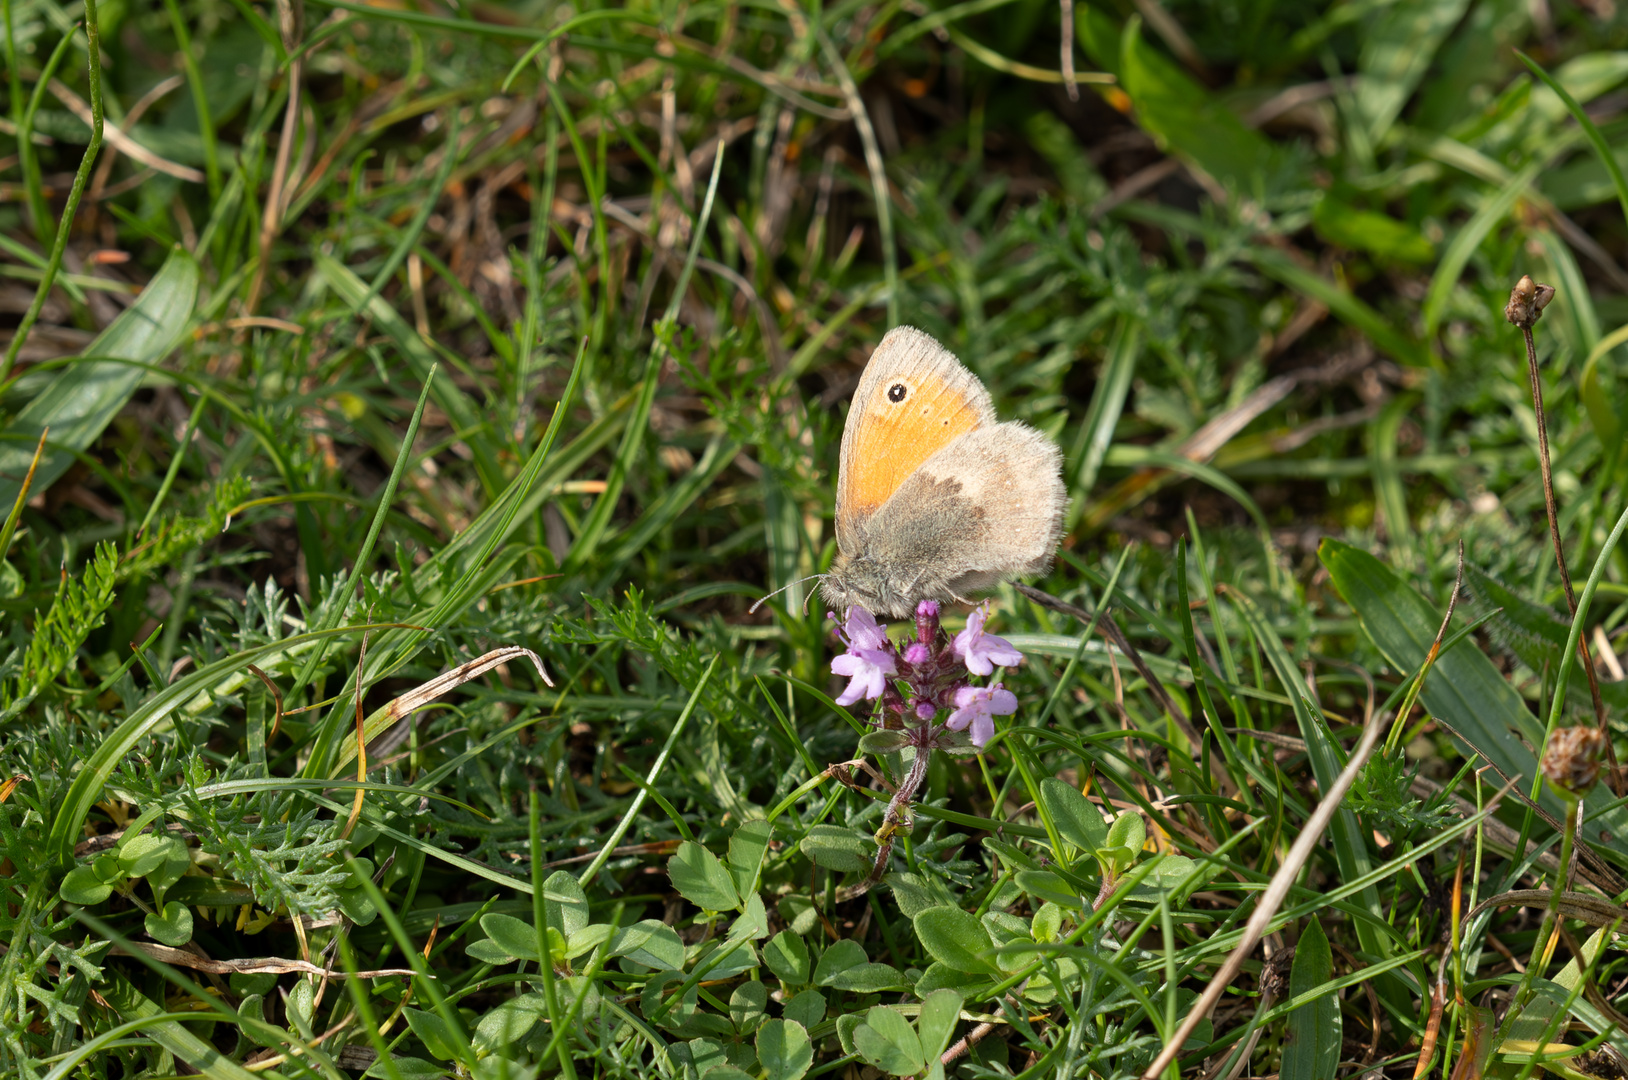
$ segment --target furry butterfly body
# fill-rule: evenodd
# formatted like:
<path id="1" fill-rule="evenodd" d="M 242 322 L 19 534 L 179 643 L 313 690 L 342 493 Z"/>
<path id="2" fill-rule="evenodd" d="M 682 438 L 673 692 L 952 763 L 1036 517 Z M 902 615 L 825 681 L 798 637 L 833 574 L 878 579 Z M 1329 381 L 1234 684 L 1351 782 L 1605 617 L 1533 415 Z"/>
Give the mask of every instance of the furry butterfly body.
<path id="1" fill-rule="evenodd" d="M 838 554 L 821 587 L 826 600 L 843 612 L 855 604 L 881 616 L 909 617 L 921 600 L 962 601 L 1007 579 L 1047 570 L 1060 537 L 1066 496 L 1058 447 L 1038 431 L 1020 422 L 998 422 L 988 393 L 978 378 L 928 334 L 902 326 L 889 332 L 869 359 L 850 408 L 842 441 L 836 512 Z"/>

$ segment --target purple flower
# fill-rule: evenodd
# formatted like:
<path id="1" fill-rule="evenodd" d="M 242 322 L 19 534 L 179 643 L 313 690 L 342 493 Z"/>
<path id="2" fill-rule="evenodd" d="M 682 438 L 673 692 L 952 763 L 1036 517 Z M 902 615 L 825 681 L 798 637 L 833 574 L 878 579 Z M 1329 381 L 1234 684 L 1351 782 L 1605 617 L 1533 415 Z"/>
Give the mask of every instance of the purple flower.
<path id="1" fill-rule="evenodd" d="M 850 678 L 849 685 L 836 700 L 837 704 L 847 706 L 863 699 L 874 699 L 881 696 L 886 686 L 886 677 L 897 673 L 894 651 L 883 630 L 868 610 L 855 606 L 849 610 L 848 617 L 839 634 L 848 646 L 848 652 L 831 660 L 832 673 Z"/>
<path id="2" fill-rule="evenodd" d="M 998 683 L 988 687 L 964 687 L 957 690 L 954 696 L 955 709 L 945 721 L 947 727 L 955 731 L 970 728 L 970 737 L 974 746 L 982 748 L 994 735 L 993 716 L 998 715 L 1010 715 L 1017 710 L 1017 698 Z"/>
<path id="3" fill-rule="evenodd" d="M 931 650 L 925 645 L 919 642 L 912 642 L 905 649 L 903 656 L 905 662 L 913 666 L 925 664 L 931 657 Z"/>
<path id="4" fill-rule="evenodd" d="M 951 650 L 962 659 L 968 671 L 980 675 L 990 675 L 996 665 L 1010 667 L 1022 661 L 1022 655 L 1008 641 L 996 635 L 984 633 L 983 629 L 988 617 L 987 606 L 979 606 L 969 614 L 966 628 L 955 637 Z"/>
<path id="5" fill-rule="evenodd" d="M 849 649 L 887 650 L 891 647 L 884 630 L 869 611 L 859 606 L 854 606 L 849 609 L 846 621 L 837 632 Z M 827 616 L 835 621 L 836 616 L 832 613 Z"/>

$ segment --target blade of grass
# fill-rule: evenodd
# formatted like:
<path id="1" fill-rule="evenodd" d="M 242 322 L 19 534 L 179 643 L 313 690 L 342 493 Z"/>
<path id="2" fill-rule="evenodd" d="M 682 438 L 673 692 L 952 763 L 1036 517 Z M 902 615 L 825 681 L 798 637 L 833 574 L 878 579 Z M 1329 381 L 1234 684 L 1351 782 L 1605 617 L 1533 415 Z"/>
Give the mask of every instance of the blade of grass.
<path id="1" fill-rule="evenodd" d="M 97 7 L 95 0 L 85 0 L 85 30 L 88 56 L 87 75 L 88 96 L 91 113 L 91 137 L 70 189 L 51 249 L 44 275 L 30 305 L 15 331 L 11 342 L 0 365 L 0 385 L 7 380 L 22 345 L 39 316 L 61 265 L 78 207 L 103 140 L 103 105 L 101 85 L 101 55 Z M 41 78 L 37 90 L 51 81 Z M 28 140 L 26 131 L 21 141 Z"/>
<path id="2" fill-rule="evenodd" d="M 702 675 L 645 779 L 645 786 L 641 788 L 597 855 L 579 877 L 579 883 L 584 889 L 592 882 L 614 849 L 619 846 L 646 799 L 649 788 L 653 787 L 695 708 L 706 685 L 721 658 L 721 654 L 715 654 Z"/>
<path id="3" fill-rule="evenodd" d="M 1535 76 L 1554 92 L 1580 127 L 1610 177 L 1617 194 L 1624 216 L 1628 220 L 1628 182 L 1623 173 L 1608 142 L 1582 107 L 1563 85 L 1524 52 L 1516 48 L 1515 55 Z"/>
<path id="4" fill-rule="evenodd" d="M 73 465 L 75 454 L 90 447 L 130 399 L 146 372 L 136 364 L 101 362 L 103 358 L 156 363 L 166 355 L 182 333 L 193 312 L 199 285 L 199 269 L 194 259 L 183 251 L 174 251 L 133 304 L 84 349 L 81 360 L 63 370 L 9 422 L 0 446 L 0 506 L 14 501 L 40 435 L 48 425 L 55 435 L 33 481 L 38 491 L 56 482 Z"/>
<path id="5" fill-rule="evenodd" d="M 669 353 L 669 338 L 677 329 L 677 319 L 711 214 L 721 173 L 725 145 L 721 140 L 716 151 L 714 164 L 699 219 L 692 232 L 690 248 L 663 318 L 657 323 L 640 393 L 609 474 L 604 492 L 599 496 L 576 538 L 562 568 L 568 574 L 580 570 L 595 551 L 607 527 L 643 445 L 663 363 Z"/>
<path id="6" fill-rule="evenodd" d="M 372 565 L 373 550 L 391 507 L 400 481 L 412 456 L 412 452 L 437 371 L 437 366 L 432 364 L 425 380 L 395 461 L 381 493 L 367 533 L 352 562 L 351 569 L 343 585 L 327 596 L 325 608 L 316 622 L 315 631 L 329 631 L 343 618 L 359 582 Z M 310 653 L 289 692 L 290 699 L 298 694 L 310 681 L 327 652 L 327 642 L 323 641 Z M 335 711 L 342 715 L 344 708 Z"/>

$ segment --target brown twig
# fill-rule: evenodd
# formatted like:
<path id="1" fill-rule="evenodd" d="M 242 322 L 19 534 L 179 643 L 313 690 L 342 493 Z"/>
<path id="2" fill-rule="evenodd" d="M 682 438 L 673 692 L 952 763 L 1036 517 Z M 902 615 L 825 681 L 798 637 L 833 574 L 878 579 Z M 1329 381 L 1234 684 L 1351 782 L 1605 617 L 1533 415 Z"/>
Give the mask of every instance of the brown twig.
<path id="1" fill-rule="evenodd" d="M 1521 330 L 1524 338 L 1530 387 L 1536 419 L 1540 456 L 1541 476 L 1550 535 L 1570 614 L 1576 619 L 1578 607 L 1564 552 L 1558 521 L 1557 503 L 1554 492 L 1545 412 L 1543 404 L 1541 381 L 1532 328 L 1540 318 L 1543 310 L 1555 295 L 1555 287 L 1535 283 L 1529 275 L 1523 275 L 1512 290 L 1505 312 L 1506 319 Z M 1621 795 L 1617 760 L 1611 743 L 1606 711 L 1600 691 L 1597 671 L 1586 638 L 1580 636 L 1578 644 L 1589 686 L 1598 729 L 1606 738 L 1608 784 L 1615 795 Z M 1564 686 L 1557 692 L 1566 693 Z"/>

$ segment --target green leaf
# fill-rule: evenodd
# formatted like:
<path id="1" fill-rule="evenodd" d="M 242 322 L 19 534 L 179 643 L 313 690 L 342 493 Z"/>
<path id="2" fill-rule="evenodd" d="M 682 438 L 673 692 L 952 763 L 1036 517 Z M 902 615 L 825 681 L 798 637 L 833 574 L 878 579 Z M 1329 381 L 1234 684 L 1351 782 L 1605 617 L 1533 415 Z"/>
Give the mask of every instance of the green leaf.
<path id="1" fill-rule="evenodd" d="M 1282 1080 L 1333 1080 L 1340 1058 L 1342 1035 L 1342 1019 L 1337 1000 L 1331 992 L 1297 1007 L 1289 1013 L 1280 1076 Z M 1332 982 L 1332 955 L 1328 941 L 1316 919 L 1310 918 L 1296 946 L 1290 978 L 1290 996 L 1297 997 Z"/>
<path id="2" fill-rule="evenodd" d="M 1059 834 L 1087 856 L 1108 845 L 1109 830 L 1101 813 L 1073 786 L 1053 777 L 1041 779 L 1039 796 L 1041 803 Z"/>
<path id="3" fill-rule="evenodd" d="M 851 1054 L 856 1053 L 853 1041 L 853 1033 L 863 1022 L 863 1016 L 857 1013 L 843 1013 L 836 1018 L 836 1026 L 839 1042 L 844 1054 Z"/>
<path id="4" fill-rule="evenodd" d="M 763 949 L 763 960 L 773 974 L 784 983 L 794 986 L 806 985 L 811 981 L 810 956 L 802 937 L 786 929 L 774 936 Z"/>
<path id="5" fill-rule="evenodd" d="M 1047 943 L 1057 940 L 1064 912 L 1060 905 L 1047 901 L 1032 915 L 1030 932 L 1032 940 L 1038 943 Z"/>
<path id="6" fill-rule="evenodd" d="M 799 1023 L 806 1029 L 811 1029 L 823 1020 L 826 1013 L 827 1004 L 824 994 L 819 990 L 811 988 L 800 992 L 782 1004 L 782 1013 L 785 1018 Z"/>
<path id="7" fill-rule="evenodd" d="M 804 1027 L 792 1020 L 768 1020 L 756 1034 L 755 1045 L 759 1062 L 765 1071 L 765 1080 L 801 1080 L 813 1064 L 813 1046 Z"/>
<path id="8" fill-rule="evenodd" d="M 1429 263 L 1435 256 L 1435 248 L 1418 229 L 1385 214 L 1357 208 L 1330 194 L 1325 194 L 1314 209 L 1313 224 L 1318 234 L 1331 243 L 1353 250 L 1369 252 L 1384 261 L 1417 264 Z"/>
<path id="9" fill-rule="evenodd" d="M 909 743 L 910 738 L 904 731 L 882 729 L 869 732 L 860 738 L 858 748 L 862 754 L 879 755 L 897 751 Z"/>
<path id="10" fill-rule="evenodd" d="M 589 924 L 589 902 L 586 894 L 574 875 L 564 870 L 553 872 L 544 882 L 544 915 L 548 926 L 555 928 L 568 939 Z"/>
<path id="11" fill-rule="evenodd" d="M 103 881 L 91 865 L 79 865 L 70 870 L 61 883 L 59 894 L 63 901 L 84 906 L 93 906 L 104 902 L 113 892 L 112 885 Z"/>
<path id="12" fill-rule="evenodd" d="M 1214 95 L 1142 38 L 1138 22 L 1127 23 L 1120 45 L 1120 84 L 1135 105 L 1138 122 L 1157 142 L 1204 171 L 1227 188 L 1246 197 L 1255 197 L 1288 161 L 1265 135 L 1247 126 Z"/>
<path id="13" fill-rule="evenodd" d="M 110 972 L 110 977 L 97 988 L 123 1021 L 146 1020 L 141 1029 L 142 1035 L 212 1080 L 254 1080 L 259 1074 L 250 1071 L 224 1055 L 216 1047 L 200 1038 L 179 1021 L 157 1018 L 166 1015 L 166 1010 L 136 990 L 120 973 Z"/>
<path id="14" fill-rule="evenodd" d="M 934 959 L 956 970 L 968 973 L 997 973 L 996 966 L 981 955 L 994 947 L 980 919 L 959 908 L 942 905 L 920 913 L 913 920 L 917 936 Z"/>
<path id="15" fill-rule="evenodd" d="M 488 913 L 480 918 L 480 926 L 494 945 L 510 958 L 538 961 L 540 957 L 536 928 L 529 923 L 515 917 L 499 913 Z"/>
<path id="16" fill-rule="evenodd" d="M 1414 93 L 1446 35 L 1459 23 L 1469 0 L 1412 0 L 1380 10 L 1363 31 L 1358 66 L 1359 77 L 1355 92 L 1357 110 L 1366 128 L 1366 143 L 1376 147 L 1390 131 L 1403 106 Z"/>
<path id="17" fill-rule="evenodd" d="M 541 993 L 525 993 L 504 1002 L 484 1014 L 476 1025 L 472 1041 L 478 1053 L 484 1055 L 506 1051 L 522 1042 L 547 1014 L 546 1000 Z"/>
<path id="18" fill-rule="evenodd" d="M 891 965 L 879 963 L 863 963 L 846 968 L 832 976 L 824 985 L 836 990 L 863 994 L 908 990 L 912 983 L 907 977 Z"/>
<path id="19" fill-rule="evenodd" d="M 159 942 L 172 947 L 180 947 L 190 941 L 194 927 L 194 918 L 189 908 L 177 901 L 171 900 L 160 911 L 146 914 L 144 918 L 144 927 L 149 935 Z"/>
<path id="20" fill-rule="evenodd" d="M 684 964 L 685 949 L 674 929 L 655 920 L 646 919 L 623 928 L 612 939 L 609 952 L 610 957 L 623 956 L 636 963 L 660 970 L 682 971 Z"/>
<path id="21" fill-rule="evenodd" d="M 1044 901 L 1075 909 L 1081 908 L 1083 903 L 1081 896 L 1066 880 L 1051 871 L 1039 870 L 1025 870 L 1016 873 L 1014 880 L 1023 891 Z"/>
<path id="22" fill-rule="evenodd" d="M 680 894 L 705 911 L 722 911 L 734 908 L 739 902 L 733 879 L 720 860 L 707 849 L 692 841 L 684 841 L 668 862 L 668 872 L 674 887 Z"/>
<path id="23" fill-rule="evenodd" d="M 902 1014 L 887 1006 L 879 1005 L 873 1007 L 866 1013 L 864 1022 L 852 1032 L 855 1048 L 867 1062 L 886 1073 L 898 1076 L 911 1075 L 921 1071 L 925 1064 L 921 1044 L 916 1032 Z"/>
<path id="24" fill-rule="evenodd" d="M 489 938 L 482 938 L 469 942 L 465 947 L 465 954 L 481 963 L 502 966 L 514 962 L 518 959 Z"/>
<path id="25" fill-rule="evenodd" d="M 392 1062 L 400 1080 L 438 1080 L 446 1075 L 446 1070 L 435 1063 L 414 1057 L 393 1057 Z M 374 1080 L 392 1080 L 392 1074 L 382 1059 L 375 1062 L 363 1075 Z"/>
<path id="26" fill-rule="evenodd" d="M 150 887 L 157 893 L 161 893 L 179 881 L 192 864 L 186 844 L 180 837 L 169 835 L 161 837 L 166 858 L 164 864 L 144 875 Z"/>
<path id="27" fill-rule="evenodd" d="M 132 878 L 141 878 L 162 867 L 169 860 L 169 851 L 163 837 L 148 832 L 132 836 L 127 835 L 117 849 L 120 867 L 125 874 Z"/>
<path id="28" fill-rule="evenodd" d="M 965 1001 L 960 994 L 951 989 L 939 989 L 925 996 L 922 1000 L 917 1022 L 921 1047 L 925 1059 L 931 1061 L 940 1057 L 949 1044 Z"/>
<path id="29" fill-rule="evenodd" d="M 131 305 L 82 351 L 83 361 L 66 367 L 13 417 L 0 442 L 0 507 L 11 509 L 42 432 L 49 426 L 49 442 L 33 478 L 30 492 L 41 493 L 61 478 L 81 453 L 88 450 L 129 400 L 148 373 L 138 364 L 158 364 L 178 341 L 193 312 L 200 274 L 196 261 L 184 251 L 175 250 Z"/>
<path id="30" fill-rule="evenodd" d="M 759 869 L 773 835 L 773 824 L 765 820 L 754 820 L 742 824 L 731 837 L 728 848 L 727 863 L 737 893 L 742 899 L 751 895 L 757 891 Z"/>
<path id="31" fill-rule="evenodd" d="M 442 1061 L 451 1061 L 457 1059 L 456 1041 L 442 1018 L 434 1013 L 406 1007 L 403 1012 L 411 1029 L 432 1056 Z"/>
<path id="32" fill-rule="evenodd" d="M 884 880 L 891 890 L 902 914 L 909 918 L 931 907 L 955 903 L 955 898 L 949 889 L 937 877 L 925 879 L 918 875 L 902 871 L 889 873 Z"/>
<path id="33" fill-rule="evenodd" d="M 688 1067 L 682 1075 L 694 1078 L 704 1076 L 714 1067 L 727 1064 L 727 1056 L 724 1048 L 718 1041 L 708 1038 L 692 1038 L 687 1043 L 672 1047 L 675 1060 L 682 1062 Z"/>
<path id="34" fill-rule="evenodd" d="M 742 914 L 731 923 L 728 935 L 729 940 L 744 938 L 759 940 L 769 936 L 769 931 L 767 911 L 760 896 L 754 892 L 748 896 L 742 907 Z"/>
<path id="35" fill-rule="evenodd" d="M 748 981 L 737 987 L 731 995 L 729 1003 L 730 1019 L 738 1035 L 745 1036 L 752 1034 L 764 1020 L 769 996 L 767 987 L 761 981 Z"/>
<path id="36" fill-rule="evenodd" d="M 570 960 L 582 955 L 596 948 L 614 934 L 616 928 L 609 924 L 590 924 L 571 934 L 566 943 L 562 954 L 565 959 Z"/>
<path id="37" fill-rule="evenodd" d="M 869 841 L 864 835 L 854 830 L 831 825 L 815 825 L 799 842 L 800 850 L 819 866 L 840 872 L 853 872 L 870 870 L 873 858 L 868 854 Z"/>
<path id="38" fill-rule="evenodd" d="M 1146 827 L 1140 813 L 1134 810 L 1124 810 L 1116 818 L 1108 830 L 1107 844 L 1100 855 L 1115 872 L 1122 872 L 1133 864 L 1146 842 Z"/>
<path id="39" fill-rule="evenodd" d="M 713 1067 L 703 1074 L 703 1080 L 757 1080 L 757 1078 L 731 1065 L 726 1064 Z"/>

